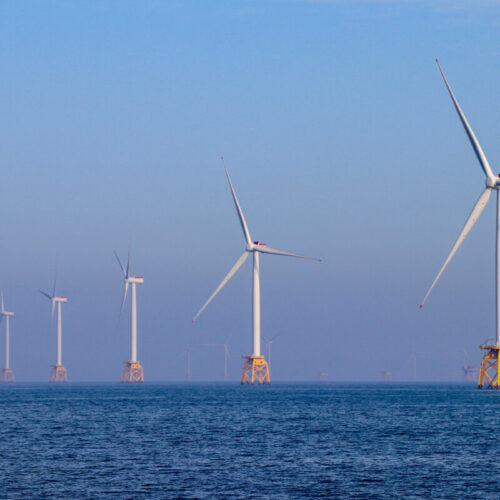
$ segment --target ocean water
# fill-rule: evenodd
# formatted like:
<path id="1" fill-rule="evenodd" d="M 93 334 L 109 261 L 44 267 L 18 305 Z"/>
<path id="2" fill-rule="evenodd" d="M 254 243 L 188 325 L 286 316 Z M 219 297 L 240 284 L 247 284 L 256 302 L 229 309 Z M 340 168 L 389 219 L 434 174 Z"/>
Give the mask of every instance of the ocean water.
<path id="1" fill-rule="evenodd" d="M 0 386 L 0 498 L 279 498 L 500 498 L 500 447 L 498 443 L 500 420 L 500 392 L 476 390 L 474 384 L 343 384 L 337 383 L 295 384 L 276 383 L 265 387 L 241 386 L 235 383 L 121 385 L 107 384 L 28 385 L 17 384 Z"/>

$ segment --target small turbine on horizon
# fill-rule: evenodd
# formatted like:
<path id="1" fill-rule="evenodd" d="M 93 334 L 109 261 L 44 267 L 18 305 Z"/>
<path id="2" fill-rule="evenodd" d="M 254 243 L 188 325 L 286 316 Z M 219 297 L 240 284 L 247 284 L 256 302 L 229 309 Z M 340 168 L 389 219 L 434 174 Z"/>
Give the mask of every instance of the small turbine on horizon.
<path id="1" fill-rule="evenodd" d="M 127 264 L 125 269 L 115 251 L 114 253 L 116 258 L 122 271 L 124 278 L 124 290 L 120 310 L 120 317 L 122 312 L 128 291 L 129 285 L 131 285 L 131 360 L 124 362 L 125 366 L 122 374 L 121 383 L 144 382 L 144 377 L 142 365 L 137 360 L 137 310 L 136 285 L 145 283 L 143 276 L 130 276 L 130 252 L 129 250 Z"/>
<path id="2" fill-rule="evenodd" d="M 248 383 L 252 384 L 256 381 L 261 384 L 270 382 L 269 368 L 264 356 L 261 353 L 261 322 L 260 299 L 260 254 L 269 254 L 281 256 L 286 256 L 321 261 L 321 259 L 306 256 L 269 247 L 264 243 L 252 240 L 247 224 L 234 189 L 223 158 L 221 158 L 233 199 L 243 233 L 246 245 L 245 249 L 243 253 L 213 293 L 194 317 L 193 323 L 212 300 L 241 267 L 251 253 L 253 256 L 253 349 L 252 354 L 243 356 L 247 360 L 244 365 L 240 383 Z"/>
<path id="3" fill-rule="evenodd" d="M 1 297 L 1 303 L 0 322 L 5 316 L 6 322 L 5 345 L 5 366 L 2 372 L 2 376 L 1 380 L 4 382 L 14 382 L 14 374 L 10 366 L 10 317 L 14 317 L 14 311 L 5 311 L 3 294 L 2 292 Z"/>
<path id="4" fill-rule="evenodd" d="M 190 345 L 191 344 L 187 344 L 186 348 L 182 350 L 175 360 L 174 359 L 173 366 L 174 366 L 178 363 L 183 356 L 185 353 L 186 355 L 186 379 L 187 381 L 191 381 L 192 377 L 191 376 L 191 353 L 193 349 Z"/>
<path id="5" fill-rule="evenodd" d="M 67 372 L 62 362 L 62 322 L 61 303 L 67 303 L 68 299 L 64 296 L 57 296 L 56 290 L 57 278 L 57 274 L 54 279 L 54 283 L 52 295 L 40 290 L 40 293 L 46 297 L 51 301 L 51 320 L 53 317 L 56 305 L 57 305 L 57 361 L 55 365 L 52 365 L 49 381 L 58 383 L 61 382 L 67 382 Z"/>
<path id="6" fill-rule="evenodd" d="M 270 338 L 265 337 L 263 337 L 266 343 L 266 345 L 268 356 L 268 362 L 270 373 L 272 370 L 271 355 L 271 351 L 272 345 L 275 339 L 281 335 L 279 333 Z"/>
<path id="7" fill-rule="evenodd" d="M 230 351 L 229 350 L 228 343 L 230 339 L 232 334 L 230 334 L 226 340 L 225 343 L 221 344 L 202 344 L 202 346 L 217 347 L 223 347 L 224 351 L 224 380 L 228 380 L 229 379 L 228 370 L 228 363 L 231 359 Z"/>
<path id="8" fill-rule="evenodd" d="M 500 382 L 498 374 L 500 343 L 500 192 L 500 176 L 495 176 L 485 155 L 475 135 L 450 87 L 437 59 L 435 59 L 445 85 L 462 124 L 485 176 L 485 187 L 466 221 L 464 226 L 439 272 L 425 295 L 420 307 L 421 309 L 447 266 L 487 205 L 493 191 L 496 191 L 497 197 L 496 232 L 496 266 L 495 270 L 496 298 L 496 345 L 481 345 L 480 348 L 487 351 L 483 358 L 480 371 L 478 387 L 483 389 L 485 376 L 488 380 L 491 387 L 498 389 Z M 492 376 L 488 372 L 491 368 L 493 372 Z"/>

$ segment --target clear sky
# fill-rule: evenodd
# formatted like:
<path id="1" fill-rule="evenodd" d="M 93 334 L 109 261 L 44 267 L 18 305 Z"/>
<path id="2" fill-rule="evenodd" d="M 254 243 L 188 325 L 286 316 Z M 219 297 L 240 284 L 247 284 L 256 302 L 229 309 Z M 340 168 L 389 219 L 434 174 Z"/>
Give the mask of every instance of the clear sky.
<path id="1" fill-rule="evenodd" d="M 251 265 L 249 261 L 193 325 L 190 320 L 243 251 L 244 242 L 219 157 L 224 155 L 253 237 L 275 247 L 324 258 L 322 263 L 266 256 L 262 258 L 262 332 L 267 337 L 279 334 L 273 345 L 273 374 L 276 379 L 312 380 L 321 369 L 330 380 L 379 380 L 381 371 L 392 370 L 395 379 L 411 379 L 409 360 L 413 344 L 421 380 L 460 380 L 463 348 L 468 350 L 471 364 L 480 362 L 479 344 L 494 333 L 494 202 L 488 207 L 422 310 L 417 308 L 484 185 L 482 174 L 433 61 L 437 56 L 496 173 L 500 154 L 498 131 L 500 72 L 500 3 L 495 1 L 317 1 L 283 0 L 169 1 L 48 0 L 27 2 L 5 1 L 0 4 L 1 209 L 0 280 L 7 307 L 13 309 L 11 363 L 18 380 L 47 380 L 56 352 L 54 324 L 49 331 L 50 303 L 37 290 L 51 290 L 56 261 L 59 269 L 58 292 L 70 298 L 63 311 L 63 360 L 71 380 L 118 380 L 129 353 L 128 306 L 117 325 L 123 282 L 113 249 L 125 258 L 130 241 L 133 273 L 146 277 L 138 292 L 139 354 L 147 380 L 173 380 L 185 377 L 184 357 L 176 360 L 188 343 L 193 346 L 192 369 L 194 380 L 221 379 L 223 352 L 198 346 L 203 343 L 222 342 L 231 333 L 232 379 L 238 379 L 242 364 L 240 356 L 251 350 Z"/>

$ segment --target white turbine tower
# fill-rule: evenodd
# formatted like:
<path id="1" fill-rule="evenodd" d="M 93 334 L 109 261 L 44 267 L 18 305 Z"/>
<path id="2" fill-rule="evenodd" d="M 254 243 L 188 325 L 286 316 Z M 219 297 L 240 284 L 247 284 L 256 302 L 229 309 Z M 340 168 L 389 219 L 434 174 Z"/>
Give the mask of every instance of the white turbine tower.
<path id="1" fill-rule="evenodd" d="M 211 301 L 239 269 L 251 253 L 253 256 L 253 350 L 252 354 L 243 356 L 247 360 L 244 365 L 241 379 L 241 383 L 270 383 L 269 369 L 264 357 L 261 353 L 261 322 L 260 299 L 260 254 L 269 254 L 283 256 L 287 256 L 320 261 L 322 259 L 318 259 L 286 251 L 274 249 L 261 242 L 252 240 L 248 227 L 223 159 L 222 157 L 222 161 L 233 199 L 239 219 L 245 240 L 246 246 L 243 253 L 213 293 L 192 320 L 194 322 Z"/>
<path id="2" fill-rule="evenodd" d="M 14 382 L 14 374 L 10 366 L 10 317 L 14 316 L 14 312 L 10 311 L 6 311 L 4 307 L 4 303 L 3 294 L 1 294 L 1 309 L 0 322 L 5 316 L 6 323 L 5 346 L 5 366 L 2 372 L 2 382 Z"/>
<path id="3" fill-rule="evenodd" d="M 67 297 L 57 296 L 56 289 L 56 277 L 54 280 L 53 292 L 51 296 L 47 293 L 42 291 L 39 292 L 51 301 L 51 318 L 53 318 L 55 308 L 57 304 L 57 363 L 52 366 L 49 382 L 67 382 L 67 372 L 62 362 L 62 325 L 61 304 L 67 302 Z"/>
<path id="4" fill-rule="evenodd" d="M 484 387 L 484 377 L 488 379 L 490 386 L 498 389 L 500 380 L 500 364 L 498 360 L 500 345 L 500 197 L 499 193 L 500 185 L 500 178 L 494 176 L 489 163 L 475 135 L 454 95 L 437 60 L 436 62 L 449 94 L 485 176 L 485 187 L 464 225 L 447 258 L 427 292 L 420 306 L 422 307 L 447 266 L 466 237 L 483 211 L 493 191 L 496 191 L 497 197 L 496 232 L 496 266 L 495 270 L 496 276 L 495 282 L 496 286 L 496 345 L 482 345 L 481 348 L 487 350 L 482 362 L 479 380 L 479 388 Z M 488 374 L 489 369 L 494 369 L 493 375 Z"/>
<path id="5" fill-rule="evenodd" d="M 127 296 L 129 285 L 131 285 L 131 357 L 130 361 L 126 361 L 121 380 L 123 382 L 144 382 L 144 378 L 142 365 L 137 360 L 137 310 L 136 289 L 136 285 L 144 283 L 144 278 L 141 276 L 130 276 L 130 251 L 128 255 L 127 266 L 125 269 L 115 251 L 115 256 L 121 268 L 124 278 L 124 291 L 120 311 L 120 316 Z"/>

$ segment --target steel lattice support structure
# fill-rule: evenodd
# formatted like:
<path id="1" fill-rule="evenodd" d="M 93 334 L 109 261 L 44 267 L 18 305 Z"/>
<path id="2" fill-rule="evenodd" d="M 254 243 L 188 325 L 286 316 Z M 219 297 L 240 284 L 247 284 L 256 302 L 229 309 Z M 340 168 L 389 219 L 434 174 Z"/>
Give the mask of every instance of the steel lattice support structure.
<path id="1" fill-rule="evenodd" d="M 124 383 L 144 383 L 144 378 L 143 369 L 141 365 L 138 361 L 126 361 L 122 375 L 121 382 Z"/>
<path id="2" fill-rule="evenodd" d="M 263 356 L 243 356 L 247 360 L 244 365 L 241 378 L 241 384 L 256 384 L 254 383 L 263 384 L 270 384 L 270 374 L 268 365 Z"/>
<path id="3" fill-rule="evenodd" d="M 68 380 L 67 376 L 67 372 L 65 368 L 62 364 L 57 364 L 59 365 L 52 365 L 52 367 L 49 380 L 51 382 L 58 383 L 67 382 Z"/>
<path id="4" fill-rule="evenodd" d="M 11 368 L 6 368 L 2 370 L 1 382 L 14 382 L 14 373 Z"/>
<path id="5" fill-rule="evenodd" d="M 479 375 L 478 388 L 482 389 L 484 388 L 485 378 L 488 382 L 487 389 L 500 389 L 500 365 L 499 361 L 500 345 L 493 346 L 483 345 L 479 347 L 488 351 L 484 356 L 481 365 Z"/>

